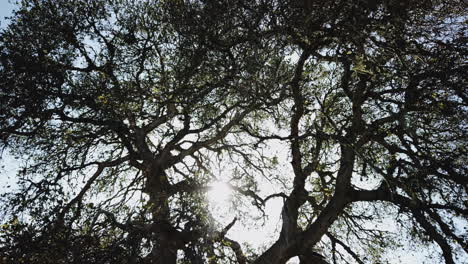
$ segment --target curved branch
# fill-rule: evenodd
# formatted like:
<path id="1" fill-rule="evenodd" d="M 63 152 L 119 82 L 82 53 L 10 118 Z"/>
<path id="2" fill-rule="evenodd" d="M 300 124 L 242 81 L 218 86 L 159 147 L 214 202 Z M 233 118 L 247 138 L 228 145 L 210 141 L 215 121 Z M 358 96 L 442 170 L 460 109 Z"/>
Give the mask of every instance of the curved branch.
<path id="1" fill-rule="evenodd" d="M 326 234 L 330 239 L 332 242 L 338 244 L 351 256 L 360 264 L 364 264 L 364 263 L 354 251 L 348 246 L 343 242 L 332 235 L 331 233 L 327 232 L 327 234 Z"/>
<path id="2" fill-rule="evenodd" d="M 71 207 L 77 203 L 82 200 L 87 191 L 90 189 L 92 185 L 100 175 L 101 175 L 105 168 L 110 167 L 116 166 L 130 159 L 128 155 L 124 157 L 120 158 L 112 161 L 104 162 L 98 164 L 98 167 L 94 174 L 90 177 L 84 186 L 78 194 L 63 208 L 58 217 L 59 222 L 63 222 L 63 218 L 66 213 L 71 209 Z"/>
<path id="3" fill-rule="evenodd" d="M 453 260 L 452 250 L 450 246 L 445 239 L 430 222 L 426 220 L 426 218 L 423 214 L 423 213 L 417 210 L 411 210 L 411 211 L 414 216 L 416 220 L 426 232 L 429 237 L 437 243 L 442 250 L 442 253 L 445 260 L 445 263 L 450 264 L 456 264 Z"/>

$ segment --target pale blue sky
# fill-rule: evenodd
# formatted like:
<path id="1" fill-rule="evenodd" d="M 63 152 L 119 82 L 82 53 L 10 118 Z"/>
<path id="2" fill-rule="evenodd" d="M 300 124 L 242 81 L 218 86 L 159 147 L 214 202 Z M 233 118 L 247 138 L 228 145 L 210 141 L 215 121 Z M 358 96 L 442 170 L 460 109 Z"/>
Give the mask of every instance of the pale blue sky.
<path id="1" fill-rule="evenodd" d="M 0 0 L 0 25 L 2 28 L 7 24 L 5 24 L 6 22 L 4 18 L 7 16 L 10 16 L 13 9 L 15 5 L 11 2 L 16 2 L 12 0 Z"/>

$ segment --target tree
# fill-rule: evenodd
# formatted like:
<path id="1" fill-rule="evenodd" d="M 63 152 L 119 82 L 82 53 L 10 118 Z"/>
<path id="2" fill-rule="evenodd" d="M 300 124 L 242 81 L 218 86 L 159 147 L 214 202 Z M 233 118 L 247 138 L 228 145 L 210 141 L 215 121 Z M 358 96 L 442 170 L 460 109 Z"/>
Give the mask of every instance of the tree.
<path id="1" fill-rule="evenodd" d="M 365 263 L 383 261 L 383 253 L 393 249 L 395 237 L 377 222 L 392 222 L 418 244 L 435 244 L 447 264 L 467 257 L 466 235 L 461 228 L 467 221 L 466 135 L 467 94 L 464 88 L 466 67 L 466 24 L 463 5 L 457 1 L 242 1 L 168 1 L 24 0 L 14 14 L 9 26 L 1 32 L 0 111 L 1 146 L 25 162 L 17 175 L 18 187 L 3 196 L 2 207 L 5 211 L 0 239 L 0 255 L 6 263 L 284 263 L 297 256 L 301 263 Z M 228 224 L 217 223 L 207 206 L 206 195 L 220 165 L 239 201 L 247 201 L 239 210 L 259 210 L 262 219 L 265 206 L 274 199 L 282 199 L 281 225 L 274 242 L 264 250 L 250 249 L 229 237 L 230 229 L 254 219 L 234 212 Z M 286 158 L 268 153 L 274 144 L 286 147 L 289 153 Z M 265 178 L 277 185 L 279 192 L 266 193 L 261 183 Z M 279 167 L 290 168 L 283 176 L 274 173 Z"/>

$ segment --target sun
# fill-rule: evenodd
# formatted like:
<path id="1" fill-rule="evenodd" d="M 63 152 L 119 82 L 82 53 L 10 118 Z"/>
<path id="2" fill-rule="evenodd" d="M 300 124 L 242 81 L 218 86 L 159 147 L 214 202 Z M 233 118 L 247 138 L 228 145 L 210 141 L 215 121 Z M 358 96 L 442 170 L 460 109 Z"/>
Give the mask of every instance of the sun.
<path id="1" fill-rule="evenodd" d="M 227 208 L 230 207 L 230 203 L 232 198 L 233 190 L 228 183 L 221 181 L 214 181 L 216 182 L 212 182 L 209 186 L 209 189 L 207 193 L 208 200 L 211 205 L 217 207 Z"/>

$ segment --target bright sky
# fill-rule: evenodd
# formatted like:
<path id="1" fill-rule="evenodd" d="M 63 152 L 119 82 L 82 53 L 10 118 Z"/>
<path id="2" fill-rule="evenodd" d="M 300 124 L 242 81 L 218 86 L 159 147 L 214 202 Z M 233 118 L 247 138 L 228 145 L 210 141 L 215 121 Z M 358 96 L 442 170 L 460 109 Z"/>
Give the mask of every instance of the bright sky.
<path id="1" fill-rule="evenodd" d="M 6 22 L 4 18 L 7 16 L 11 15 L 12 9 L 13 11 L 14 4 L 10 3 L 13 1 L 11 0 L 0 0 L 0 25 L 2 28 L 4 27 Z"/>
<path id="2" fill-rule="evenodd" d="M 4 192 L 7 185 L 11 184 L 12 181 L 7 178 L 14 176 L 16 168 L 17 168 L 16 163 L 13 158 L 8 155 L 4 155 L 0 161 L 0 193 Z M 0 28 L 4 28 L 7 25 L 5 17 L 10 16 L 13 10 L 14 6 L 11 2 L 13 0 L 0 0 Z"/>
<path id="3" fill-rule="evenodd" d="M 264 227 L 255 226 L 250 228 L 245 226 L 235 225 L 228 235 L 235 239 L 244 242 L 249 242 L 254 245 L 259 245 L 263 242 L 274 233 L 280 221 L 279 217 L 282 204 L 281 199 L 277 199 L 270 201 L 267 205 L 266 212 L 270 217 L 266 222 Z M 221 183 L 214 183 L 212 191 L 208 194 L 214 210 L 214 216 L 223 222 L 229 223 L 235 214 L 230 206 L 232 195 L 231 191 L 225 184 Z M 0 161 L 0 193 L 4 191 L 6 186 L 11 181 L 6 178 L 11 177 L 15 175 L 19 163 L 6 153 Z M 422 263 L 424 257 L 422 253 L 399 250 L 394 252 L 392 257 L 389 257 L 391 263 Z M 10 16 L 15 5 L 12 3 L 16 0 L 0 0 L 0 28 L 4 28 L 7 24 L 5 17 Z M 288 263 L 297 263 L 297 258 Z M 231 216 L 227 219 L 222 219 L 222 216 Z M 6 167 L 1 169 L 2 164 Z"/>

